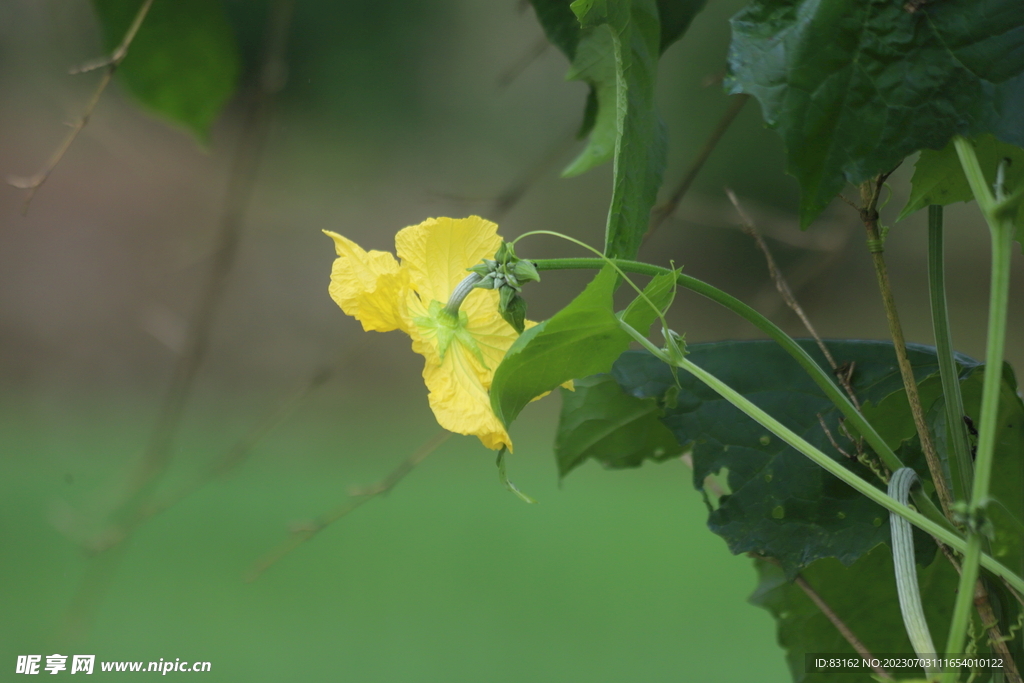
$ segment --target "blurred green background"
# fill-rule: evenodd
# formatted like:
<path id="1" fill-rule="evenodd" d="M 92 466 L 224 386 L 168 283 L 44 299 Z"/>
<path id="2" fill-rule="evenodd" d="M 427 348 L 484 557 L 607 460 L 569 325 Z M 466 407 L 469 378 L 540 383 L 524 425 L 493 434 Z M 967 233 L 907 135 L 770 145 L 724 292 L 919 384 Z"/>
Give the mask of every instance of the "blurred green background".
<path id="1" fill-rule="evenodd" d="M 171 496 L 222 456 L 320 368 L 335 368 L 332 377 L 254 447 L 244 464 L 145 523 L 116 556 L 91 557 L 79 543 L 101 531 L 146 444 L 209 265 L 244 106 L 235 100 L 216 125 L 208 148 L 139 109 L 115 81 L 74 146 L 22 216 L 23 192 L 0 188 L 0 680 L 9 680 L 18 654 L 95 654 L 98 660 L 202 659 L 213 664 L 205 680 L 560 681 L 789 680 L 769 615 L 744 603 L 755 582 L 753 568 L 704 528 L 705 508 L 680 462 L 620 473 L 586 466 L 559 485 L 551 452 L 558 397 L 532 404 L 513 430 L 512 478 L 541 503 L 525 506 L 499 486 L 492 454 L 468 437 L 450 439 L 394 490 L 326 530 L 248 584 L 241 578 L 294 527 L 344 501 L 350 488 L 380 479 L 437 432 L 419 376 L 422 365 L 401 334 L 367 335 L 326 296 L 333 251 L 320 229 L 337 230 L 368 248 L 392 250 L 394 232 L 429 216 L 478 214 L 499 222 L 506 238 L 533 229 L 554 229 L 600 245 L 609 196 L 610 168 L 565 181 L 557 176 L 581 146 L 573 141 L 587 87 L 563 81 L 568 63 L 548 46 L 529 6 L 515 0 L 376 3 L 299 0 L 291 32 L 287 86 L 279 96 L 235 266 L 157 498 Z M 742 232 L 722 188 L 733 187 L 762 230 L 810 316 L 824 337 L 886 338 L 886 327 L 856 214 L 838 201 L 806 234 L 795 226 L 796 184 L 785 174 L 782 145 L 751 102 L 727 134 L 682 205 L 645 246 L 640 256 L 665 266 L 672 262 L 751 303 L 796 336 L 803 330 L 778 299 L 758 250 Z M 67 77 L 67 69 L 102 53 L 90 3 L 5 0 L 0 8 L 0 172 L 26 177 L 42 166 L 94 89 L 98 74 Z M 662 60 L 658 93 L 671 144 L 664 196 L 669 194 L 729 103 L 717 80 L 724 68 L 729 18 L 742 1 L 714 2 Z M 948 210 L 949 278 L 957 347 L 982 356 L 989 237 L 973 205 Z M 930 344 L 923 220 L 917 215 L 891 230 L 887 251 L 908 340 Z M 710 303 L 681 292 L 670 317 L 690 341 L 755 337 L 753 328 Z M 548 273 L 528 293 L 531 318 L 546 318 L 580 289 L 586 273 Z M 265 3 L 229 0 L 229 12 L 251 77 L 266 15 Z M 520 256 L 576 255 L 574 248 L 540 237 L 520 244 Z M 1011 304 L 1008 358 L 1018 369 L 1024 361 L 1020 307 Z M 884 215 L 895 216 L 907 194 L 908 163 L 897 173 Z M 1014 256 L 1014 302 L 1022 295 L 1022 258 Z M 512 206 L 501 200 L 517 187 L 524 191 Z"/>

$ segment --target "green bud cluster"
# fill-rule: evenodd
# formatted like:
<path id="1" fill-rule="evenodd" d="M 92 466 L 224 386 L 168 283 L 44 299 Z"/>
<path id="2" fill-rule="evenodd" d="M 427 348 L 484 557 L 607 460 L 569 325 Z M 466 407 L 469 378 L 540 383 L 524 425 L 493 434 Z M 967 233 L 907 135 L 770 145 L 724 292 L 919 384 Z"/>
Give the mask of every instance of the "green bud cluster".
<path id="1" fill-rule="evenodd" d="M 663 350 L 674 363 L 680 362 L 687 354 L 685 338 L 685 334 L 681 335 L 670 329 L 664 327 L 663 332 L 666 344 Z"/>
<path id="2" fill-rule="evenodd" d="M 540 281 L 540 276 L 534 264 L 528 260 L 520 259 L 515 255 L 513 247 L 507 243 L 502 243 L 493 260 L 485 258 L 480 264 L 468 269 L 483 278 L 474 286 L 485 289 L 497 289 L 500 294 L 499 311 L 502 316 L 517 332 L 521 333 L 525 330 L 526 302 L 521 295 L 522 285 L 528 282 Z"/>

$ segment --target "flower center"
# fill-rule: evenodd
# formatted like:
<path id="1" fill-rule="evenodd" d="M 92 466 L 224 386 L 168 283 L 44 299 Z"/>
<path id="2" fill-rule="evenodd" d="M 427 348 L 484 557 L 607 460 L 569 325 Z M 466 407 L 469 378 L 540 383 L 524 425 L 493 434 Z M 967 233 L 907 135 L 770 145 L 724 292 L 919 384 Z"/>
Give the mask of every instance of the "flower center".
<path id="1" fill-rule="evenodd" d="M 458 310 L 453 314 L 449 306 L 435 300 L 428 305 L 427 315 L 414 318 L 414 323 L 422 330 L 424 337 L 431 337 L 436 340 L 440 359 L 443 361 L 453 342 L 457 341 L 461 346 L 474 355 L 483 367 L 487 368 L 483 355 L 476 341 L 468 328 L 468 316 L 465 311 Z M 472 288 L 468 288 L 461 298 L 465 297 Z"/>

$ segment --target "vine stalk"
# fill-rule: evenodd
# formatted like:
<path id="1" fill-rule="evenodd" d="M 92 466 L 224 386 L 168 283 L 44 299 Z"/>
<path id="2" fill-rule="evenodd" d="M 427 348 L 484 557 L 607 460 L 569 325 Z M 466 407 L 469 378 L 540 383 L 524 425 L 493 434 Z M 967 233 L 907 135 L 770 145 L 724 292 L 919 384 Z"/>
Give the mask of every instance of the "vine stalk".
<path id="1" fill-rule="evenodd" d="M 946 477 L 926 423 L 915 378 L 906 351 L 906 345 L 884 258 L 884 240 L 879 231 L 877 205 L 881 186 L 887 176 L 881 175 L 874 180 L 863 183 L 860 188 L 863 205 L 860 212 L 867 234 L 867 242 L 874 266 L 899 367 L 916 428 L 932 479 L 944 513 L 951 520 L 953 499 L 946 481 Z"/>
<path id="2" fill-rule="evenodd" d="M 959 501 L 967 501 L 972 487 L 973 471 L 969 438 L 964 420 L 965 412 L 952 343 L 948 315 L 944 274 L 944 244 L 943 207 L 931 204 L 928 208 L 929 226 L 929 283 L 934 333 L 942 383 L 947 427 L 951 442 L 949 456 L 952 461 L 949 468 L 955 498 Z M 990 625 L 990 640 L 997 652 L 1005 658 L 1009 665 L 1007 672 L 1010 681 L 1021 681 L 1005 643 L 985 587 L 980 580 L 975 583 L 974 603 L 983 624 Z M 947 556 L 960 574 L 960 565 L 947 551 Z M 983 538 L 983 549 L 988 551 L 988 545 Z"/>
<path id="3" fill-rule="evenodd" d="M 685 358 L 675 358 L 656 347 L 641 334 L 622 322 L 622 327 L 638 342 L 662 361 L 689 372 L 741 411 L 817 464 L 874 502 L 895 513 L 940 541 L 960 552 L 970 552 L 970 545 L 957 535 L 880 490 L 819 450 L 727 384 L 709 372 Z M 981 554 L 979 545 L 977 556 L 983 565 L 1015 587 L 1024 586 L 1024 580 L 987 554 Z"/>
<path id="4" fill-rule="evenodd" d="M 89 72 L 104 67 L 104 73 L 86 106 L 82 115 L 72 126 L 69 132 L 50 158 L 42 170 L 29 178 L 11 177 L 7 179 L 10 185 L 27 191 L 22 207 L 22 214 L 26 215 L 37 191 L 48 179 L 89 121 L 104 92 L 112 80 L 116 71 L 127 55 L 130 47 L 147 16 L 154 0 L 145 0 L 139 7 L 122 40 L 110 55 L 70 70 L 71 75 Z"/>
<path id="5" fill-rule="evenodd" d="M 708 298 L 741 316 L 777 342 L 805 371 L 875 451 L 890 471 L 900 469 L 904 464 L 833 380 L 800 345 L 775 324 L 748 305 L 725 292 L 696 278 L 678 272 L 676 278 L 677 284 Z M 601 258 L 565 258 L 533 260 L 538 270 L 583 269 L 600 269 L 606 262 Z M 953 526 L 925 493 L 920 488 L 913 492 L 915 504 L 923 514 L 947 530 L 954 530 Z M 668 269 L 641 262 L 611 259 L 623 271 L 635 274 L 652 276 L 672 272 Z"/>
<path id="6" fill-rule="evenodd" d="M 967 523 L 968 541 L 962 564 L 960 581 L 946 648 L 947 653 L 959 653 L 965 640 L 982 554 L 982 534 L 980 528 L 985 512 L 992 472 L 1004 354 L 1014 225 L 1000 183 L 996 184 L 995 197 L 989 189 L 972 144 L 964 138 L 955 137 L 954 144 L 967 180 L 990 229 L 992 244 L 989 314 L 978 445 L 970 499 L 967 506 Z M 956 681 L 957 671 L 947 670 L 944 680 L 948 683 Z"/>
<path id="7" fill-rule="evenodd" d="M 949 454 L 953 461 L 949 467 L 955 500 L 966 500 L 971 487 L 973 472 L 968 435 L 963 419 L 965 414 L 951 336 L 947 305 L 944 273 L 943 210 L 942 206 L 932 205 L 928 207 L 929 227 L 929 287 L 933 328 L 945 406 L 946 424 L 953 444 Z"/>

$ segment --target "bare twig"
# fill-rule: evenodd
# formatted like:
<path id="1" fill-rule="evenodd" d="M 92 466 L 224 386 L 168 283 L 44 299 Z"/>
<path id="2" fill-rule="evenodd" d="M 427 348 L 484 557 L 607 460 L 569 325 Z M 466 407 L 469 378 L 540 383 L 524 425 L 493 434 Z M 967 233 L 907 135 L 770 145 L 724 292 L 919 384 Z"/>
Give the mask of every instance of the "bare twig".
<path id="1" fill-rule="evenodd" d="M 728 72 L 727 68 L 721 68 L 713 72 L 707 74 L 701 81 L 701 87 L 706 88 L 713 86 L 718 86 L 722 84 Z"/>
<path id="2" fill-rule="evenodd" d="M 353 490 L 347 500 L 305 524 L 293 529 L 289 538 L 258 560 L 244 577 L 245 582 L 255 581 L 263 572 L 330 525 L 344 517 L 375 497 L 386 494 L 417 466 L 439 447 L 451 437 L 451 432 L 444 431 L 437 434 L 425 443 L 382 480 L 369 486 Z"/>
<path id="3" fill-rule="evenodd" d="M 841 193 L 837 195 L 841 200 L 852 208 L 858 211 L 861 209 L 853 200 L 851 200 Z"/>
<path id="4" fill-rule="evenodd" d="M 801 575 L 797 574 L 793 582 L 802 589 L 823 614 L 836 628 L 840 634 L 863 659 L 870 660 L 876 659 L 870 651 L 820 595 Z M 753 557 L 780 567 L 780 562 L 776 558 L 755 553 L 748 553 Z M 893 678 L 884 668 L 872 666 L 873 670 L 880 676 L 886 679 Z"/>
<path id="5" fill-rule="evenodd" d="M 253 191 L 270 121 L 270 105 L 273 95 L 283 86 L 282 63 L 294 0 L 277 0 L 268 20 L 266 45 L 258 83 L 253 92 L 230 172 L 218 237 L 209 274 L 190 324 L 183 353 L 179 357 L 159 414 L 133 485 L 134 493 L 126 504 L 126 509 L 137 509 L 149 495 L 170 462 L 174 437 L 190 395 L 196 374 L 206 354 L 215 317 L 237 254 L 245 214 Z"/>
<path id="6" fill-rule="evenodd" d="M 71 633 L 82 633 L 116 570 L 132 531 L 141 521 L 152 514 L 149 501 L 159 479 L 169 465 L 174 436 L 191 391 L 194 378 L 207 349 L 211 329 L 226 280 L 234 261 L 245 211 L 252 193 L 269 123 L 269 107 L 272 97 L 283 85 L 283 58 L 295 0 L 276 0 L 269 15 L 259 81 L 252 95 L 229 177 L 214 262 L 191 323 L 184 352 L 179 356 L 172 380 L 140 466 L 123 502 L 113 516 L 115 525 L 124 530 L 96 554 L 71 604 L 67 622 Z"/>
<path id="7" fill-rule="evenodd" d="M 569 134 L 562 138 L 548 149 L 547 153 L 528 169 L 518 178 L 507 186 L 493 201 L 493 215 L 496 220 L 508 213 L 523 197 L 530 188 L 553 166 L 557 163 L 576 142 L 575 134 Z"/>
<path id="8" fill-rule="evenodd" d="M 88 122 L 102 95 L 112 79 L 116 70 L 127 55 L 128 50 L 151 7 L 153 0 L 144 0 L 121 42 L 110 56 L 70 69 L 72 75 L 106 67 L 103 75 L 79 120 L 71 125 L 71 130 L 40 172 L 28 178 L 8 177 L 8 184 L 28 191 L 22 206 L 22 214 L 26 215 L 37 190 L 44 184 Z"/>
<path id="9" fill-rule="evenodd" d="M 839 367 L 825 344 L 799 303 L 778 267 L 770 250 L 753 221 L 743 208 L 735 194 L 730 188 L 725 189 L 730 200 L 740 217 L 744 232 L 754 239 L 766 260 L 770 276 L 787 306 L 797 315 L 814 340 L 854 404 L 859 410 L 860 406 L 850 381 L 849 373 L 839 372 Z"/>
<path id="10" fill-rule="evenodd" d="M 874 660 L 872 653 L 866 647 L 814 589 L 809 584 L 801 575 L 797 575 L 794 581 L 804 592 L 837 629 L 842 636 L 864 660 Z M 872 669 L 881 677 L 887 679 L 892 679 L 891 675 L 884 669 L 879 666 L 872 665 Z"/>
<path id="11" fill-rule="evenodd" d="M 310 394 L 323 385 L 343 366 L 336 368 L 322 368 L 316 372 L 298 388 L 288 395 L 265 416 L 255 422 L 253 428 L 230 448 L 207 470 L 170 497 L 144 505 L 140 510 L 136 523 L 140 523 L 167 510 L 215 479 L 226 475 L 239 466 L 249 457 L 257 445 L 288 419 Z M 352 362 L 359 355 L 354 351 L 347 361 Z"/>
<path id="12" fill-rule="evenodd" d="M 945 478 L 944 472 L 924 416 L 916 381 L 906 351 L 906 345 L 884 258 L 884 244 L 879 230 L 877 205 L 881 190 L 889 174 L 885 173 L 860 185 L 861 201 L 860 216 L 866 230 L 868 247 L 873 261 L 896 356 L 916 428 L 932 479 L 944 513 L 950 520 L 953 499 Z"/>
<path id="13" fill-rule="evenodd" d="M 827 426 L 821 414 L 817 412 L 817 418 L 822 429 L 826 435 L 831 445 L 840 453 L 849 459 L 853 459 L 853 456 L 840 447 Z"/>
<path id="14" fill-rule="evenodd" d="M 570 132 L 559 138 L 557 142 L 549 147 L 546 153 L 496 195 L 490 198 L 473 198 L 447 193 L 432 193 L 436 196 L 458 203 L 489 203 L 488 217 L 497 221 L 515 207 L 544 174 L 562 158 L 576 143 L 577 139 L 574 132 Z"/>
<path id="15" fill-rule="evenodd" d="M 174 494 L 158 501 L 149 501 L 141 505 L 134 515 L 124 522 L 111 525 L 81 544 L 86 551 L 91 553 L 102 552 L 124 541 L 147 520 L 164 512 L 215 479 L 226 475 L 245 461 L 259 443 L 290 416 L 312 392 L 321 386 L 343 365 L 336 368 L 322 368 L 278 404 L 264 417 L 255 421 L 253 428 L 230 448 L 210 467 L 181 488 Z M 354 351 L 349 357 L 349 362 L 354 361 L 357 356 Z"/>
<path id="16" fill-rule="evenodd" d="M 673 214 L 699 173 L 705 163 L 723 136 L 751 96 L 745 94 L 741 94 L 734 97 L 730 105 L 691 164 L 680 183 L 673 192 L 669 200 L 653 209 L 648 229 L 643 238 L 646 242 L 666 219 Z"/>

